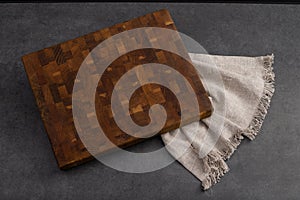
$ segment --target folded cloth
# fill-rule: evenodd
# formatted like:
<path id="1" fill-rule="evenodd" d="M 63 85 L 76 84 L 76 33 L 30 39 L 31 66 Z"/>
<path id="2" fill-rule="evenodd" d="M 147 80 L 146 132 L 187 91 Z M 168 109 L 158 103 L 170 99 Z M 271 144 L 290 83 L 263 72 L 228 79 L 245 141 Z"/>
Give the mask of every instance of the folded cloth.
<path id="1" fill-rule="evenodd" d="M 274 81 L 275 75 L 272 67 L 274 56 L 272 55 L 257 57 L 223 56 L 191 53 L 190 56 L 196 68 L 201 69 L 201 71 L 211 71 L 212 67 L 212 63 L 214 63 L 222 81 L 216 81 L 215 76 L 207 76 L 204 80 L 204 85 L 210 97 L 214 110 L 212 116 L 199 122 L 195 122 L 168 133 L 160 135 L 166 145 L 174 138 L 175 133 L 179 132 L 181 136 L 179 144 L 185 145 L 190 144 L 189 148 L 182 156 L 177 159 L 180 163 L 200 180 L 204 190 L 208 189 L 220 180 L 220 179 L 229 169 L 225 162 L 232 154 L 245 136 L 251 140 L 253 140 L 259 131 L 269 108 L 271 98 L 274 92 Z M 170 154 L 175 157 L 182 153 L 180 147 L 174 145 L 167 148 Z M 189 137 L 192 132 L 196 133 L 194 138 Z M 208 152 L 203 154 L 206 150 Z M 212 120 L 213 118 L 218 120 Z"/>

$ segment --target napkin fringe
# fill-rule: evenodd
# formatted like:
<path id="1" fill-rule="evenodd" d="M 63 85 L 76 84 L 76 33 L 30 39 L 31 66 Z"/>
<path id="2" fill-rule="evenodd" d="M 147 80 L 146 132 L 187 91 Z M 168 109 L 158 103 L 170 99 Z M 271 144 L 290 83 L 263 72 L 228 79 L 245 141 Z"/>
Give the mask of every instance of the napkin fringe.
<path id="1" fill-rule="evenodd" d="M 274 85 L 275 83 L 275 75 L 273 71 L 274 55 L 272 54 L 267 56 L 262 57 L 264 64 L 264 75 L 263 77 L 264 81 L 264 85 L 263 94 L 257 107 L 257 109 L 254 114 L 254 116 L 247 129 L 237 131 L 231 139 L 227 140 L 221 140 L 222 144 L 218 150 L 212 151 L 203 159 L 204 167 L 204 171 L 207 175 L 202 182 L 202 186 L 204 190 L 209 189 L 212 185 L 216 184 L 225 173 L 229 171 L 229 168 L 226 163 L 225 160 L 229 159 L 230 157 L 237 148 L 241 141 L 245 136 L 251 140 L 255 138 L 261 128 L 262 124 L 267 113 L 267 111 L 270 106 L 271 99 L 274 93 L 275 89 Z"/>
<path id="2" fill-rule="evenodd" d="M 207 173 L 206 179 L 202 180 L 202 186 L 204 190 L 206 190 L 210 188 L 210 187 L 218 182 L 219 182 L 220 178 L 225 175 L 225 173 L 229 171 L 229 167 L 228 166 L 225 162 L 220 153 L 221 152 L 215 151 L 211 151 L 207 156 L 203 158 L 204 168 L 204 172 L 208 172 Z"/>
<path id="3" fill-rule="evenodd" d="M 247 136 L 250 140 L 253 140 L 258 133 L 261 127 L 265 117 L 267 113 L 267 111 L 270 106 L 271 99 L 274 93 L 275 89 L 274 85 L 275 81 L 275 74 L 274 74 L 272 65 L 274 61 L 274 56 L 273 54 L 263 58 L 265 73 L 263 78 L 265 82 L 264 85 L 263 95 L 260 100 L 260 102 L 257 109 L 255 115 L 254 113 L 254 117 L 249 126 L 246 130 L 242 131 L 243 135 Z"/>

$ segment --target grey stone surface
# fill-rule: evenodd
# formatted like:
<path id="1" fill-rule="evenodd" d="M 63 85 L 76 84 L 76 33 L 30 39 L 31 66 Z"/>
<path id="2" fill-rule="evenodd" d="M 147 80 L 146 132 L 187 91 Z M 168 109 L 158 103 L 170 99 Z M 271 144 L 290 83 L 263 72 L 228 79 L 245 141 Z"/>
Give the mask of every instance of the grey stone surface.
<path id="1" fill-rule="evenodd" d="M 130 3 L 113 3 L 97 4 L 4 4 L 0 5 L 0 140 L 0 199 L 274 199 L 299 199 L 300 193 L 300 101 L 300 7 L 295 5 L 200 4 Z M 94 161 L 67 171 L 62 171 L 58 169 L 21 61 L 22 55 L 129 19 L 163 8 L 169 9 L 178 29 L 182 32 L 192 37 L 205 47 L 210 54 L 239 55 L 255 56 L 275 53 L 276 91 L 269 111 L 259 136 L 252 143 L 246 139 L 228 162 L 231 169 L 213 188 L 205 192 L 201 191 L 199 181 L 177 162 L 161 170 L 144 174 L 131 174 L 119 172 Z M 155 138 L 143 145 L 157 146 L 161 145 L 160 138 Z"/>

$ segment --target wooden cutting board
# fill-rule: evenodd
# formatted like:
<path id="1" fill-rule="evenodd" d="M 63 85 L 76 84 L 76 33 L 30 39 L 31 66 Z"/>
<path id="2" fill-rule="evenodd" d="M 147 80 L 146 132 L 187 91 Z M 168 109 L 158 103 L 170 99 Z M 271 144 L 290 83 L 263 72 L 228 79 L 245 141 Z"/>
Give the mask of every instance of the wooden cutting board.
<path id="1" fill-rule="evenodd" d="M 74 124 L 72 112 L 72 92 L 75 78 L 81 64 L 89 53 L 100 43 L 112 35 L 128 30 L 141 27 L 161 27 L 176 30 L 173 20 L 167 10 L 162 10 L 115 25 L 111 27 L 94 32 L 29 54 L 22 57 L 23 63 L 48 135 L 60 169 L 66 169 L 80 164 L 92 159 L 93 157 L 87 150 L 78 136 Z M 211 104 L 200 80 L 193 66 L 188 62 L 176 55 L 164 50 L 151 49 L 140 49 L 125 54 L 116 59 L 106 70 L 100 80 L 97 88 L 95 102 L 98 122 L 102 126 L 103 130 L 112 142 L 122 148 L 136 143 L 144 139 L 134 137 L 123 132 L 116 124 L 113 119 L 110 102 L 111 94 L 116 81 L 121 78 L 122 74 L 138 65 L 148 63 L 161 63 L 173 67 L 186 77 L 187 77 L 197 97 L 200 110 L 199 116 L 195 116 L 181 124 L 185 124 L 210 116 L 212 109 Z M 175 129 L 179 127 L 181 114 L 179 105 L 174 93 L 167 88 L 156 84 L 148 84 L 136 90 L 130 100 L 129 108 L 131 117 L 136 124 L 143 126 L 149 124 L 148 110 L 155 103 L 160 103 L 167 111 L 168 115 L 164 128 L 159 132 L 162 133 Z M 177 48 L 183 49 L 187 53 L 182 42 L 174 44 Z M 179 87 L 177 92 L 183 94 L 188 91 Z M 101 153 L 109 149 L 104 147 L 99 153 Z M 194 105 L 188 105 L 190 109 L 194 109 Z"/>

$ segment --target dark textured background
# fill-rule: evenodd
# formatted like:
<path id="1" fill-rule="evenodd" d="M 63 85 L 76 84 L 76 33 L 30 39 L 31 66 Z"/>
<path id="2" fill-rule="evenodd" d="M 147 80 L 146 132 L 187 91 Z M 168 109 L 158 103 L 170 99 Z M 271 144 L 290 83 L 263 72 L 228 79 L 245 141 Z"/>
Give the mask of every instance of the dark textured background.
<path id="1" fill-rule="evenodd" d="M 300 193 L 300 105 L 300 6 L 292 5 L 257 5 L 235 4 L 164 4 L 118 3 L 92 4 L 0 4 L 0 85 L 1 89 L 0 104 L 0 199 L 168 199 L 286 199 L 299 199 Z M 276 91 L 270 109 L 259 136 L 252 143 L 246 139 L 228 162 L 231 171 L 225 175 L 217 185 L 204 193 L 200 188 L 200 182 L 177 162 L 159 171 L 143 174 L 131 174 L 119 172 L 94 161 L 68 171 L 62 171 L 58 168 L 21 61 L 21 56 L 40 49 L 156 10 L 168 8 L 179 30 L 197 40 L 211 54 L 238 55 L 258 56 L 273 53 L 275 54 Z M 139 148 L 150 148 L 161 145 L 160 138 L 155 138 Z"/>

